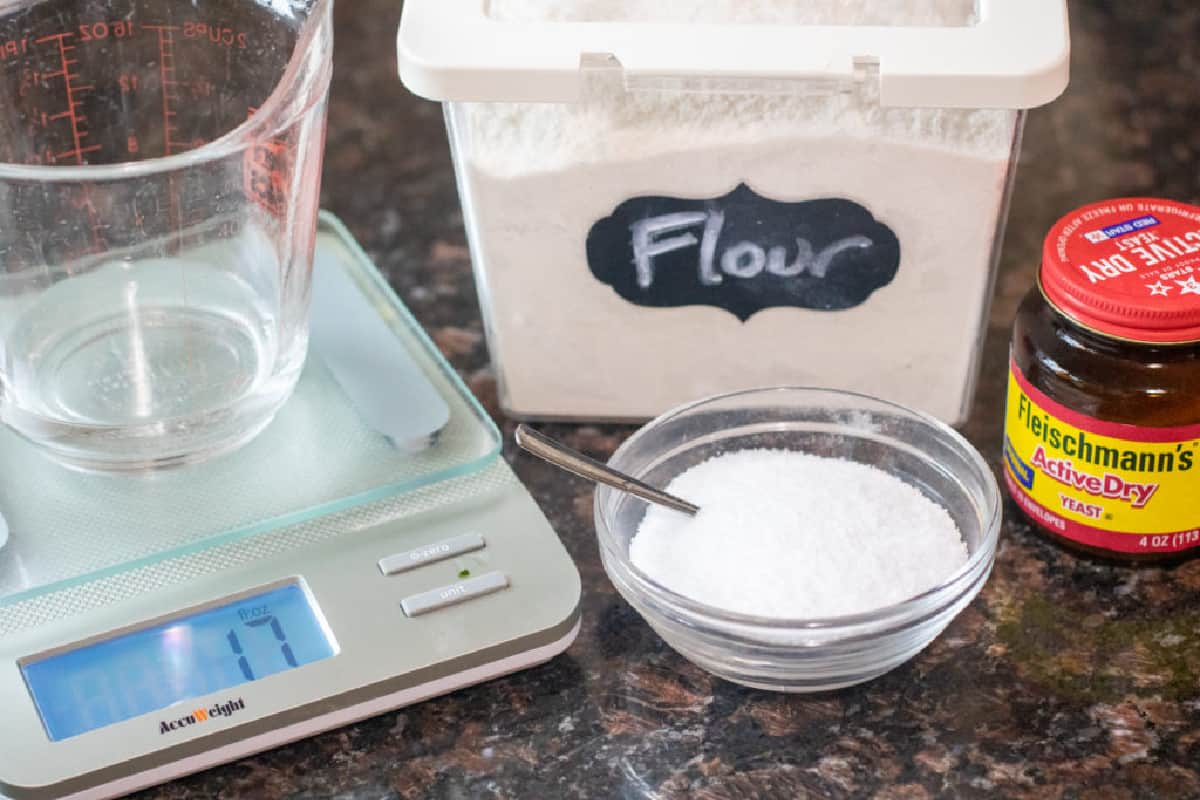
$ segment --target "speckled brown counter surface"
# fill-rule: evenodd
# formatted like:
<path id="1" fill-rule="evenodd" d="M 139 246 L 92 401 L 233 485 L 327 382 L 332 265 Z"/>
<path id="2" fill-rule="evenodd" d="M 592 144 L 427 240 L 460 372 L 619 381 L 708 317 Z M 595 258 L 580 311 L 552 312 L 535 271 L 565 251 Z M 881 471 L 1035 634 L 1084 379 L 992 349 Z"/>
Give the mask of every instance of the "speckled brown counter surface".
<path id="1" fill-rule="evenodd" d="M 996 570 L 980 598 L 918 659 L 866 686 L 825 696 L 788 697 L 747 690 L 711 678 L 672 653 L 618 597 L 602 572 L 592 531 L 590 488 L 526 457 L 505 452 L 568 546 L 584 577 L 583 630 L 575 646 L 549 665 L 257 756 L 143 794 L 142 798 L 553 798 L 944 797 L 1109 798 L 1200 797 L 1200 560 L 1172 570 L 1111 568 L 1076 559 L 1038 540 L 1009 508 Z M 998 452 L 1008 330 L 1016 305 L 1032 279 L 1043 233 L 1059 214 L 1085 201 L 1142 192 L 1200 202 L 1200 5 L 1193 0 L 1078 0 L 1071 3 L 1075 53 L 1073 86 L 1066 98 L 1030 118 L 976 409 L 965 432 L 989 456 Z M 337 0 L 337 60 L 323 198 L 356 234 L 445 353 L 510 435 L 512 426 L 497 410 L 439 107 L 408 97 L 395 77 L 394 36 L 400 8 L 397 0 Z M 553 426 L 552 432 L 598 457 L 610 454 L 630 428 Z"/>

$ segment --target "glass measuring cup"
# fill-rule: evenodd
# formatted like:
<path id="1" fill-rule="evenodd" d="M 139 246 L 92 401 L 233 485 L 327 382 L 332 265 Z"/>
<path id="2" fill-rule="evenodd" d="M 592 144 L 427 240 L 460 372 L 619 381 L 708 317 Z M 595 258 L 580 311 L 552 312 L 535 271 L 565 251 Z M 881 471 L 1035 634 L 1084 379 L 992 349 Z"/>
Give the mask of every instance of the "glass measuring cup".
<path id="1" fill-rule="evenodd" d="M 264 428 L 295 387 L 306 355 L 309 295 L 332 50 L 331 0 L 0 0 L 0 420 L 68 465 L 95 470 L 135 470 L 193 462 L 237 448 Z"/>

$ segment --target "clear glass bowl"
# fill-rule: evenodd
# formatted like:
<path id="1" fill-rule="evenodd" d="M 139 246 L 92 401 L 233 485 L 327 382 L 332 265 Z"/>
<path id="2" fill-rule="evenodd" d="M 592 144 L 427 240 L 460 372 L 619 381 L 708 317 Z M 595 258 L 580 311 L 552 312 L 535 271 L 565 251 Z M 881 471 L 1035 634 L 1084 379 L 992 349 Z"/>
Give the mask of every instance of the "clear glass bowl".
<path id="1" fill-rule="evenodd" d="M 610 465 L 660 487 L 691 466 L 721 454 L 751 448 L 783 448 L 870 464 L 907 482 L 946 508 L 961 530 L 969 551 L 968 563 L 939 587 L 898 604 L 856 615 L 822 619 L 777 619 L 727 612 L 673 592 L 632 566 L 628 547 L 646 510 L 646 502 L 603 486 L 596 491 L 594 511 L 602 562 L 615 587 L 673 649 L 705 670 L 736 683 L 774 691 L 812 692 L 836 689 L 868 681 L 908 661 L 934 640 L 980 591 L 993 567 L 1001 520 L 1001 497 L 994 475 L 980 454 L 956 431 L 929 416 L 868 396 L 828 390 L 774 387 L 709 398 L 675 409 L 648 423 L 613 454 Z M 737 531 L 730 531 L 730 547 L 736 546 Z"/>

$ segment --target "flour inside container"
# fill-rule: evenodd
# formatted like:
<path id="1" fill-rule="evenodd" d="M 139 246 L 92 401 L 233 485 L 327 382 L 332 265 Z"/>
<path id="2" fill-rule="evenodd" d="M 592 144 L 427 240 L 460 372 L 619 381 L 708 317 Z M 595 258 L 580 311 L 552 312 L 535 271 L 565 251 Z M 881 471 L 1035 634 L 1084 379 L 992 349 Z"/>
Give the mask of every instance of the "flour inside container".
<path id="1" fill-rule="evenodd" d="M 820 385 L 868 392 L 923 409 L 949 421 L 961 420 L 968 402 L 990 290 L 997 222 L 1003 218 L 1009 167 L 1022 112 L 1010 110 L 888 108 L 880 104 L 877 81 L 868 76 L 834 90 L 795 84 L 792 89 L 714 93 L 627 90 L 620 70 L 596 70 L 574 103 L 455 103 L 450 113 L 473 249 L 505 406 L 521 416 L 607 419 L 646 418 L 695 397 L 759 385 Z M 589 236 L 622 204 L 663 198 L 663 214 L 689 202 L 713 210 L 741 186 L 769 204 L 832 200 L 851 202 L 895 234 L 899 244 L 899 268 L 858 304 L 835 308 L 792 302 L 786 285 L 745 318 L 706 300 L 655 305 L 597 275 L 636 269 L 619 251 L 600 259 L 589 253 Z M 680 243 L 671 266 L 658 271 L 659 281 L 722 282 L 731 291 L 762 265 L 740 261 L 740 274 L 703 274 L 709 228 L 697 225 L 660 236 Z M 645 4 L 494 0 L 490 13 L 514 20 L 537 11 L 541 19 L 604 18 Z M 973 3 L 891 3 L 892 24 L 961 24 Z M 745 20 L 743 3 L 724 3 L 676 2 L 657 9 L 675 20 Z M 762 22 L 822 16 L 835 4 L 763 0 L 749 5 Z M 789 249 L 780 259 L 792 259 L 809 244 L 762 222 L 763 233 Z M 838 4 L 846 16 L 822 22 L 857 23 L 878 3 Z M 726 232 L 711 261 L 739 243 Z"/>

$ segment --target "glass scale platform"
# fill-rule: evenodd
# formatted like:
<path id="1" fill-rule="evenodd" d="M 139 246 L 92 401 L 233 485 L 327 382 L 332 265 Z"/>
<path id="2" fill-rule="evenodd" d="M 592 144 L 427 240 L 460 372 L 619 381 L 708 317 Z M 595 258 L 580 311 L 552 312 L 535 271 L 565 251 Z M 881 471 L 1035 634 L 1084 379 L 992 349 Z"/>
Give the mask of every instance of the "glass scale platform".
<path id="1" fill-rule="evenodd" d="M 500 457 L 500 434 L 338 220 L 322 214 L 318 233 L 310 355 L 297 390 L 272 424 L 242 451 L 205 463 L 147 475 L 100 475 L 69 471 L 8 431 L 0 432 L 0 509 L 11 535 L 0 553 L 0 740 L 0 798 L 89 800 L 116 796 L 546 661 L 566 649 L 579 630 L 580 574 L 538 507 Z"/>
<path id="2" fill-rule="evenodd" d="M 370 305 L 444 403 L 444 425 L 429 425 L 428 442 L 394 442 L 367 423 L 334 376 L 320 347 L 316 315 L 323 311 L 334 317 L 340 309 L 322 307 L 322 298 L 314 298 L 313 350 L 294 396 L 263 435 L 229 458 L 141 477 L 85 474 L 60 466 L 6 428 L 0 431 L 0 511 L 7 523 L 11 539 L 0 554 L 0 634 L 17 607 L 51 594 L 76 593 L 83 587 L 120 596 L 120 584 L 139 571 L 138 590 L 168 561 L 173 574 L 201 567 L 204 552 L 297 525 L 485 468 L 500 452 L 499 432 L 430 344 L 424 334 L 333 216 L 322 216 L 313 295 L 330 285 L 330 273 L 337 269 L 363 291 L 362 301 Z M 406 397 L 385 398 L 403 416 Z M 437 415 L 424 396 L 423 416 Z M 404 387 L 377 386 L 369 389 L 404 391 Z M 354 311 L 345 308 L 344 319 L 351 323 Z"/>

